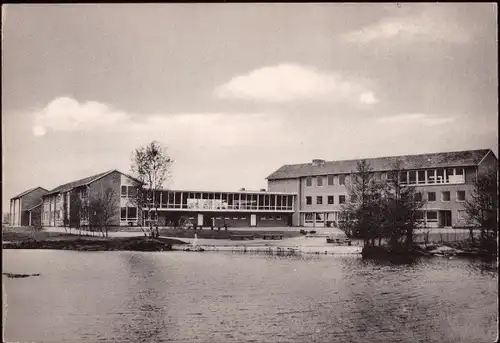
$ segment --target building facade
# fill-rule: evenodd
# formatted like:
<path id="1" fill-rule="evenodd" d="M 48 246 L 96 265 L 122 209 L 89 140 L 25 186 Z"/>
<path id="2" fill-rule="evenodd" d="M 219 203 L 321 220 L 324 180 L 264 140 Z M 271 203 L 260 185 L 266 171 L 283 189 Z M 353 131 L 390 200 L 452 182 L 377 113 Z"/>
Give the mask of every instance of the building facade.
<path id="1" fill-rule="evenodd" d="M 42 198 L 48 191 L 41 187 L 38 187 L 28 190 L 17 195 L 10 200 L 9 223 L 12 226 L 28 226 L 32 225 L 30 222 L 30 214 L 32 209 L 33 209 L 42 202 Z"/>
<path id="2" fill-rule="evenodd" d="M 228 192 L 216 191 L 174 190 L 161 190 L 156 195 L 156 201 L 158 212 L 158 218 L 152 218 L 161 226 L 177 224 L 181 221 L 193 226 L 202 227 L 280 227 L 292 225 L 292 215 L 294 210 L 296 194 L 287 192 L 249 191 Z M 147 218 L 147 213 L 143 215 Z"/>
<path id="3" fill-rule="evenodd" d="M 250 227 L 254 226 L 265 227 L 275 227 L 290 226 L 292 222 L 292 214 L 294 210 L 295 193 L 272 192 L 262 191 L 247 191 L 231 192 L 188 190 L 160 190 L 155 193 L 155 201 L 148 204 L 140 204 L 137 200 L 138 189 L 141 185 L 140 181 L 116 170 L 113 170 L 61 185 L 46 193 L 41 204 L 42 226 L 85 226 L 89 224 L 88 217 L 81 205 L 97 194 L 102 194 L 107 190 L 112 190 L 115 197 L 113 202 L 116 214 L 113 218 L 111 226 L 127 226 L 148 225 L 150 217 L 155 226 L 166 226 L 183 224 L 188 226 L 207 227 Z"/>
<path id="4" fill-rule="evenodd" d="M 421 220 L 429 227 L 462 227 L 467 226 L 464 203 L 470 194 L 473 187 L 473 182 L 481 172 L 491 168 L 498 169 L 498 160 L 490 149 L 479 150 L 400 156 L 365 159 L 371 167 L 376 179 L 385 179 L 397 164 L 399 170 L 403 170 L 400 175 L 401 184 L 415 188 L 425 202 L 420 215 Z M 314 227 L 337 226 L 342 205 L 348 201 L 348 191 L 346 186 L 353 175 L 357 170 L 357 163 L 362 160 L 326 161 L 318 159 L 306 164 L 285 165 L 267 177 L 269 191 L 293 192 L 297 193 L 296 205 L 293 217 L 293 226 L 309 226 Z"/>
<path id="5" fill-rule="evenodd" d="M 137 215 L 122 219 L 120 215 L 120 207 L 126 207 L 137 208 L 136 204 L 131 204 L 130 198 L 124 198 L 120 196 L 123 187 L 132 187 L 136 188 L 140 185 L 139 181 L 131 177 L 116 170 L 112 170 L 61 185 L 46 193 L 43 197 L 41 212 L 42 218 L 41 217 L 42 226 L 54 226 L 58 227 L 67 226 L 71 226 L 88 225 L 88 214 L 83 209 L 85 203 L 89 201 L 91 197 L 97 197 L 102 196 L 108 191 L 110 191 L 110 202 L 115 207 L 114 214 L 111 219 L 111 226 L 128 225 L 133 222 L 137 223 Z"/>

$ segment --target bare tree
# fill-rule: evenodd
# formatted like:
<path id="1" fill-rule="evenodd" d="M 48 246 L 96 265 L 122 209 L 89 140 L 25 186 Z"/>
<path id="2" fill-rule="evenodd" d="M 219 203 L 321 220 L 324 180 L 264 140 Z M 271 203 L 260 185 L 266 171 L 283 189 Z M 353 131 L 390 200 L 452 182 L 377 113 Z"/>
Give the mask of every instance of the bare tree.
<path id="1" fill-rule="evenodd" d="M 357 169 L 356 173 L 352 174 L 350 182 L 347 184 L 348 196 L 348 200 L 346 204 L 342 206 L 340 228 L 345 232 L 348 237 L 362 237 L 365 245 L 374 245 L 375 239 L 381 237 L 380 231 L 381 223 L 381 208 L 380 204 L 381 190 L 382 185 L 374 179 L 373 171 L 365 159 L 357 163 Z"/>
<path id="2" fill-rule="evenodd" d="M 93 193 L 89 195 L 88 207 L 89 213 L 89 225 L 92 229 L 99 230 L 103 237 L 108 237 L 108 233 L 110 226 L 112 226 L 114 220 L 118 214 L 118 197 L 114 189 L 108 188 L 103 191 Z"/>
<path id="3" fill-rule="evenodd" d="M 497 169 L 489 169 L 483 173 L 479 174 L 477 178 L 473 183 L 473 187 L 471 193 L 465 203 L 465 210 L 470 224 L 479 228 L 481 233 L 480 240 L 481 246 L 492 251 L 496 250 L 496 241 L 498 230 L 498 203 Z"/>
<path id="4" fill-rule="evenodd" d="M 388 177 L 382 198 L 383 210 L 383 215 L 382 230 L 385 237 L 387 237 L 391 246 L 399 246 L 404 241 L 407 247 L 413 246 L 414 231 L 420 227 L 420 223 L 417 212 L 424 206 L 424 199 L 417 197 L 416 191 L 415 187 L 402 184 L 401 179 L 401 174 L 407 172 L 400 167 L 400 163 L 395 163 L 392 168 L 392 171 L 388 173 Z"/>
<path id="5" fill-rule="evenodd" d="M 133 150 L 131 169 L 135 177 L 144 184 L 141 194 L 142 202 L 145 202 L 145 207 L 148 214 L 148 219 L 151 236 L 160 236 L 157 225 L 155 234 L 153 228 L 152 212 L 156 220 L 158 219 L 158 203 L 156 195 L 163 188 L 164 184 L 170 176 L 170 168 L 173 162 L 167 152 L 166 147 L 162 146 L 159 142 L 153 141 L 146 146 Z"/>

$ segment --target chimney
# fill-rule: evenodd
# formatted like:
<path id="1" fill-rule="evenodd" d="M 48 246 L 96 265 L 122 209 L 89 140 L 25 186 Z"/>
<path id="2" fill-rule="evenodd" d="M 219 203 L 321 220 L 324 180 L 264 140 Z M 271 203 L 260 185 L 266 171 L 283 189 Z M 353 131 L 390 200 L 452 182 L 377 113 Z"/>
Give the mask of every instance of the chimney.
<path id="1" fill-rule="evenodd" d="M 262 192 L 266 192 L 266 190 L 267 189 L 263 188 L 259 190 Z"/>
<path id="2" fill-rule="evenodd" d="M 240 188 L 240 191 L 245 191 L 247 189 L 243 188 Z"/>
<path id="3" fill-rule="evenodd" d="M 325 160 L 321 159 L 313 159 L 312 162 L 312 166 L 321 166 L 325 164 Z"/>

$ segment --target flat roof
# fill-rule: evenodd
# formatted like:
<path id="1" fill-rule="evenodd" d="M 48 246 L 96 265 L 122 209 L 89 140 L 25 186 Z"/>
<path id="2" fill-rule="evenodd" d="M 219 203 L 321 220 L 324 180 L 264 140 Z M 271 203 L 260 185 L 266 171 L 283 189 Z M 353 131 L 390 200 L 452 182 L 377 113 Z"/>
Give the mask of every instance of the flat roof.
<path id="1" fill-rule="evenodd" d="M 259 194 L 266 195 L 264 194 L 281 195 L 297 195 L 297 193 L 295 192 L 286 192 L 264 191 L 254 191 L 250 190 L 232 191 L 209 190 L 193 190 L 167 189 L 163 189 L 159 191 L 168 192 L 173 192 L 194 193 L 206 193 L 211 194 L 215 193 L 240 194 Z"/>

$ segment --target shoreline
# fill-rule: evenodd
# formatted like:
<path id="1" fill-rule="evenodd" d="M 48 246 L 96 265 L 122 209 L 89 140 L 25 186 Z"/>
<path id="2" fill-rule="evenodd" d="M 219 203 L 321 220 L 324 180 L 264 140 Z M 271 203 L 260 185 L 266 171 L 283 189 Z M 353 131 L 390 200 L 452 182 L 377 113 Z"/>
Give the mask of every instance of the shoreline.
<path id="1" fill-rule="evenodd" d="M 16 228 L 3 228 L 2 233 L 2 249 L 40 249 L 63 250 L 86 251 L 171 251 L 173 245 L 183 245 L 188 243 L 172 238 L 153 238 L 141 236 L 129 237 L 112 237 L 82 236 L 66 233 L 58 233 Z"/>

